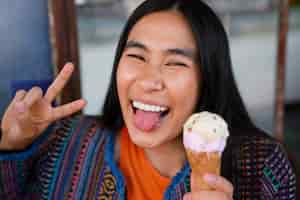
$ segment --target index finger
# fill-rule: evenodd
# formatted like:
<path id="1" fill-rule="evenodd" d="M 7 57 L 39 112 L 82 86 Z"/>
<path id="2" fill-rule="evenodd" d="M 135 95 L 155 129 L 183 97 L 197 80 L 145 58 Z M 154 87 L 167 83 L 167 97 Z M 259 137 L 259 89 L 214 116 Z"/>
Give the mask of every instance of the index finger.
<path id="1" fill-rule="evenodd" d="M 63 68 L 54 81 L 49 87 L 44 97 L 48 102 L 52 102 L 58 94 L 59 94 L 66 84 L 71 76 L 71 73 L 72 75 L 74 69 L 74 65 L 71 63 L 67 63 Z"/>
<path id="2" fill-rule="evenodd" d="M 52 120 L 58 120 L 65 117 L 69 116 L 79 111 L 84 108 L 85 104 L 86 106 L 86 101 L 82 99 L 78 99 L 80 100 L 77 100 L 67 104 L 54 108 L 52 114 Z"/>

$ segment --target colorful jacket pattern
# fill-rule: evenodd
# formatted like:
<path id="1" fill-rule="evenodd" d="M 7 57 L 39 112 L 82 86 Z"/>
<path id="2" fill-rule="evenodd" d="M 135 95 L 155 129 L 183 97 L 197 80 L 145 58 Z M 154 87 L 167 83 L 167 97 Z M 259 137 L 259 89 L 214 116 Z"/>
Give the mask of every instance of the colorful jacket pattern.
<path id="1" fill-rule="evenodd" d="M 118 200 L 126 199 L 126 182 L 114 159 L 114 144 L 116 133 L 103 128 L 97 119 L 92 117 L 76 116 L 61 121 L 52 129 L 47 131 L 33 144 L 27 149 L 21 152 L 0 152 L 0 199 L 14 200 L 19 199 L 80 199 L 99 200 L 114 199 Z M 245 136 L 234 140 L 231 150 L 226 153 L 224 165 L 229 166 L 231 172 L 227 178 L 234 184 L 234 199 L 296 199 L 296 178 L 286 154 L 281 145 L 274 141 L 262 136 Z M 164 195 L 164 200 L 177 200 L 182 199 L 184 194 L 190 190 L 190 168 L 187 161 L 179 173 L 173 178 Z"/>

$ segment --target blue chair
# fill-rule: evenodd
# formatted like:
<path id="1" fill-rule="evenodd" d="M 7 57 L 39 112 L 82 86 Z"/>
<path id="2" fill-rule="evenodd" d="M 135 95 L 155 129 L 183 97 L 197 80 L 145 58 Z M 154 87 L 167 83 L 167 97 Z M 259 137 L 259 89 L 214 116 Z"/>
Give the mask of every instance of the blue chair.
<path id="1" fill-rule="evenodd" d="M 1 99 L 0 104 L 0 116 L 1 116 L 17 89 L 27 89 L 35 85 L 41 86 L 42 88 L 46 89 L 53 78 L 53 69 L 52 60 L 48 14 L 48 0 L 28 0 L 24 1 L 14 0 L 2 0 L 0 4 L 0 86 L 0 95 Z"/>

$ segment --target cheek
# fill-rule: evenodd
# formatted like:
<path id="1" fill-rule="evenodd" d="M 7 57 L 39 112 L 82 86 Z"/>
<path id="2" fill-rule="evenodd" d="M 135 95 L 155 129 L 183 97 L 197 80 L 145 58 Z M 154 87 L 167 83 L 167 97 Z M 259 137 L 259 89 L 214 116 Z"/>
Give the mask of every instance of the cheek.
<path id="1" fill-rule="evenodd" d="M 184 123 L 187 119 L 193 112 L 195 109 L 199 94 L 198 87 L 199 89 L 199 83 L 198 78 L 193 76 L 193 74 L 189 74 L 186 76 L 176 76 L 181 78 L 174 78 L 176 82 L 172 81 L 172 86 L 170 86 L 169 93 L 171 97 L 174 110 L 174 112 L 172 116 L 173 120 L 172 121 L 173 130 L 177 130 L 179 131 L 173 133 L 173 136 L 175 133 L 177 137 L 181 133 L 182 127 Z"/>
<path id="2" fill-rule="evenodd" d="M 117 73 L 117 89 L 120 100 L 121 102 L 123 98 L 127 98 L 128 94 L 130 93 L 130 89 L 133 85 L 138 76 L 138 73 L 134 66 L 129 62 L 125 61 L 122 59 L 121 59 L 118 66 Z"/>
<path id="3" fill-rule="evenodd" d="M 185 73 L 187 74 L 182 74 L 177 76 L 173 78 L 173 81 L 170 81 L 170 83 L 169 87 L 171 96 L 173 96 L 174 102 L 176 105 L 176 107 L 187 110 L 190 112 L 190 110 L 194 110 L 194 108 L 198 99 L 199 93 L 199 89 L 198 91 L 199 85 L 199 81 L 197 76 L 193 73 Z"/>

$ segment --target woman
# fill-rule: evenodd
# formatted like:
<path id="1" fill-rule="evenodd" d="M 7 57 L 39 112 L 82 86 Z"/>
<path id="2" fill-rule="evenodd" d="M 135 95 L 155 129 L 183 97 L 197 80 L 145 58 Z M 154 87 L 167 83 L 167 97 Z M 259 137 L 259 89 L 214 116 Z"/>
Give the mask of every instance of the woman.
<path id="1" fill-rule="evenodd" d="M 289 162 L 281 146 L 255 127 L 249 118 L 238 91 L 233 76 L 227 38 L 223 27 L 218 18 L 210 8 L 199 0 L 188 1 L 182 0 L 149 0 L 140 5 L 129 19 L 120 38 L 115 58 L 110 85 L 107 94 L 101 119 L 77 116 L 66 118 L 84 107 L 86 101 L 80 100 L 54 108 L 50 104 L 66 83 L 73 70 L 72 64 L 67 64 L 44 95 L 39 88 L 33 88 L 29 92 L 19 91 L 8 108 L 1 123 L 2 135 L 0 147 L 4 151 L 0 157 L 0 187 L 1 197 L 13 199 L 91 199 L 180 199 L 267 199 L 276 198 L 295 199 L 295 177 Z M 187 162 L 181 135 L 183 123 L 192 113 L 206 110 L 219 114 L 227 121 L 231 134 L 222 159 L 222 176 L 208 174 L 203 178 L 216 190 L 210 191 L 190 191 L 190 168 Z M 55 121 L 57 122 L 54 128 L 45 132 L 46 128 Z"/>

